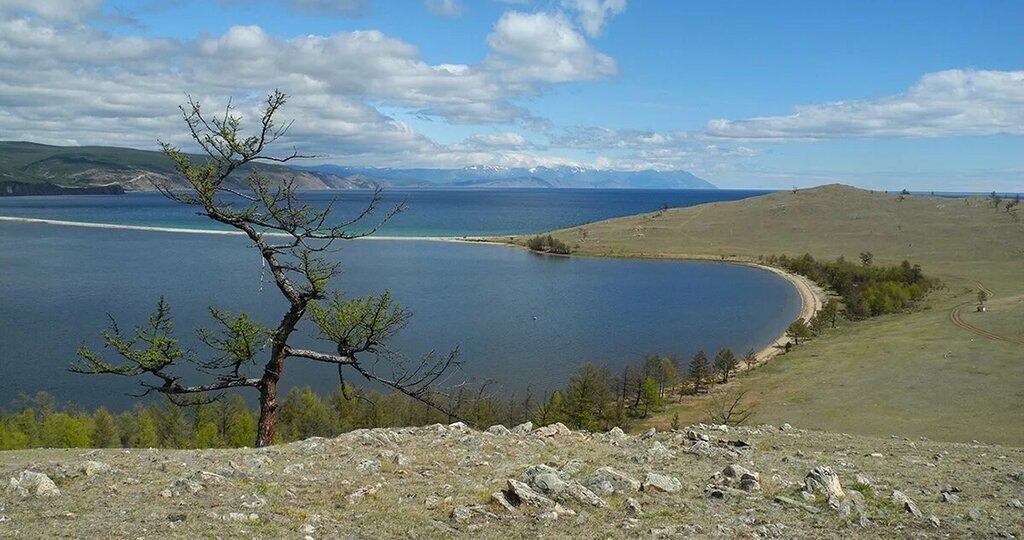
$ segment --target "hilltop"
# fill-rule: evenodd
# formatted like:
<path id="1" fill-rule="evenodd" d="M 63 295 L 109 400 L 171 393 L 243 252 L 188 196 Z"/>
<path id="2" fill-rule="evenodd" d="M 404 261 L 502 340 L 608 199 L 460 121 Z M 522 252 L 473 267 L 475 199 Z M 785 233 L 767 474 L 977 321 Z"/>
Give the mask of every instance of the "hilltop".
<path id="1" fill-rule="evenodd" d="M 154 182 L 166 182 L 178 186 L 184 185 L 174 169 L 173 163 L 162 152 L 99 146 L 63 147 L 24 142 L 0 141 L 0 183 L 50 184 L 67 187 L 93 187 L 117 185 L 128 191 L 141 191 L 154 190 Z M 343 179 L 328 173 L 310 171 L 270 164 L 260 164 L 260 170 L 273 182 L 281 182 L 292 178 L 301 189 L 325 189 L 374 188 L 376 184 L 355 179 Z M 238 186 L 244 185 L 244 174 L 239 177 Z M 250 169 L 242 168 L 242 174 Z"/>
<path id="2" fill-rule="evenodd" d="M 810 189 L 776 193 L 733 202 L 719 202 L 597 222 L 552 233 L 582 255 L 756 261 L 759 256 L 810 254 L 819 259 L 842 257 L 856 262 L 861 252 L 871 252 L 877 264 L 898 264 L 904 259 L 921 266 L 926 274 L 941 279 L 945 287 L 929 295 L 919 310 L 850 323 L 780 357 L 736 381 L 737 389 L 747 389 L 756 406 L 755 420 L 879 436 L 895 433 L 964 442 L 974 440 L 1024 446 L 1024 322 L 1024 223 L 982 198 L 951 198 L 866 191 L 839 184 Z M 700 417 L 699 402 L 668 410 L 654 425 L 667 425 L 670 415 L 678 412 L 686 422 Z M 978 289 L 988 291 L 987 313 L 974 311 Z"/>
<path id="3" fill-rule="evenodd" d="M 520 168 L 471 166 L 458 169 L 409 169 L 341 166 L 335 165 L 302 166 L 297 161 L 294 167 L 260 163 L 260 170 L 275 183 L 292 178 L 300 189 L 370 189 L 381 187 L 479 188 L 540 188 L 563 187 L 608 188 L 715 189 L 713 185 L 685 171 L 616 171 L 594 170 L 575 167 L 544 167 Z M 172 163 L 162 152 L 101 146 L 64 147 L 12 141 L 0 141 L 0 183 L 51 184 L 68 187 L 92 187 L 118 185 L 129 191 L 154 190 L 154 182 L 170 182 L 174 185 L 182 185 Z"/>
<path id="4" fill-rule="evenodd" d="M 573 432 L 558 424 L 534 429 L 528 423 L 510 430 L 498 425 L 480 433 L 459 423 L 412 428 L 357 430 L 332 439 L 315 438 L 270 448 L 225 450 L 81 449 L 0 452 L 0 476 L 11 479 L 0 495 L 0 537 L 177 538 L 216 537 L 279 538 L 325 538 L 550 537 L 659 538 L 1020 537 L 1024 489 L 1024 453 L 1020 449 L 894 438 L 876 439 L 769 426 L 734 428 L 698 425 L 676 431 L 632 436 L 615 429 L 607 433 Z"/>

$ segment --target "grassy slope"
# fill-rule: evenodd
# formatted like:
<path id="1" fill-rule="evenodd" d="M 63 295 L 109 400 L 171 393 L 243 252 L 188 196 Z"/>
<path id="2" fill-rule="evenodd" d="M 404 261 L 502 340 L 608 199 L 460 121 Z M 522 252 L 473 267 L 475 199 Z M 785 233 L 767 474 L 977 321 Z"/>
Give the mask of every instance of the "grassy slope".
<path id="1" fill-rule="evenodd" d="M 41 182 L 56 182 L 62 184 L 89 184 L 92 177 L 87 171 L 93 170 L 116 171 L 144 171 L 170 176 L 177 175 L 172 161 L 160 151 L 151 151 L 114 147 L 91 146 L 73 147 L 52 146 L 26 142 L 0 141 L 0 181 L 9 180 L 32 183 Z M 275 172 L 289 171 L 287 167 L 270 164 L 261 164 L 261 170 Z"/>
<path id="2" fill-rule="evenodd" d="M 956 441 L 979 440 L 1024 446 L 1024 345 L 990 340 L 952 325 L 949 311 L 962 303 L 972 301 L 979 283 L 993 292 L 989 313 L 978 314 L 968 307 L 962 315 L 966 323 L 1024 342 L 1024 224 L 992 209 L 984 200 L 910 196 L 901 201 L 895 194 L 870 192 L 843 186 L 823 187 L 611 220 L 587 225 L 585 241 L 577 228 L 559 231 L 554 235 L 578 246 L 577 253 L 602 256 L 693 257 L 748 259 L 769 254 L 811 255 L 832 258 L 842 255 L 855 261 L 861 251 L 871 251 L 879 264 L 908 260 L 922 265 L 927 275 L 940 277 L 949 288 L 932 294 L 921 311 L 852 324 L 806 345 L 739 380 L 736 385 L 749 389 L 757 405 L 756 420 L 872 435 L 902 434 Z M 686 421 L 703 417 L 702 404 L 692 401 L 672 407 L 654 423 L 664 425 L 675 411 Z"/>

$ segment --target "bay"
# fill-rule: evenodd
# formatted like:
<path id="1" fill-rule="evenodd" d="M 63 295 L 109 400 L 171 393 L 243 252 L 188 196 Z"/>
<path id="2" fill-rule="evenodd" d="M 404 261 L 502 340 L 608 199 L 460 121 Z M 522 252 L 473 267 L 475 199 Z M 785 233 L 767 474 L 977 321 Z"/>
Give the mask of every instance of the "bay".
<path id="1" fill-rule="evenodd" d="M 347 243 L 338 255 L 345 271 L 333 284 L 350 296 L 390 291 L 415 314 L 408 327 L 393 341 L 394 350 L 412 359 L 428 351 L 458 347 L 465 365 L 446 382 L 495 380 L 501 393 L 538 396 L 564 382 L 580 362 L 598 362 L 617 370 L 649 353 L 677 354 L 686 359 L 700 348 L 711 353 L 726 345 L 740 353 L 764 346 L 780 334 L 799 312 L 799 297 L 789 284 L 769 272 L 723 263 L 549 257 L 502 246 L 409 240 L 362 240 Z M 7 404 L 20 392 L 46 391 L 58 398 L 90 407 L 105 405 L 119 410 L 135 402 L 124 393 L 139 390 L 134 381 L 120 377 L 76 375 L 67 371 L 79 344 L 101 347 L 99 335 L 110 312 L 124 328 L 143 322 L 161 294 L 172 304 L 180 337 L 199 354 L 205 353 L 191 336 L 193 326 L 212 324 L 206 306 L 250 311 L 266 324 L 275 324 L 283 306 L 269 276 L 262 273 L 259 256 L 238 237 L 83 228 L 0 222 L 0 404 Z M 284 375 L 285 386 L 308 385 L 328 393 L 339 380 L 332 366 L 293 360 Z M 475 225 L 437 230 L 465 232 L 471 229 L 520 233 L 508 222 L 475 224 L 474 219 L 458 214 L 444 218 Z M 564 226 L 577 216 L 615 212 L 607 206 L 568 211 L 555 226 Z M 617 208 L 638 207 L 658 199 L 646 193 L 639 201 L 615 201 Z M 536 214 L 554 214 L 559 193 L 544 195 L 556 199 Z M 422 213 L 437 216 L 460 210 L 449 202 L 439 206 L 453 208 Z M 400 230 L 422 234 L 426 220 Z M 53 213 L 37 216 L 66 220 L 75 213 Z M 118 205 L 108 205 L 106 218 L 122 215 Z M 66 197 L 59 197 L 66 208 L 84 204 Z M 308 325 L 302 329 L 307 344 L 324 346 L 308 337 Z"/>

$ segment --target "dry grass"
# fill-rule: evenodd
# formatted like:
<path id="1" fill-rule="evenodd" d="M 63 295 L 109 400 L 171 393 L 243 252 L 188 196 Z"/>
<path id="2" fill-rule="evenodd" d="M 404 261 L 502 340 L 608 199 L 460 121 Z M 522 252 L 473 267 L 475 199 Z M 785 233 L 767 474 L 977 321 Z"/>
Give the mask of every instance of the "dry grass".
<path id="1" fill-rule="evenodd" d="M 951 324 L 950 310 L 972 300 L 980 284 L 993 292 L 987 314 L 964 310 L 964 321 L 1021 342 L 1024 336 L 1024 224 L 993 208 L 983 199 L 957 199 L 889 194 L 835 185 L 798 191 L 777 193 L 735 202 L 714 203 L 605 221 L 553 233 L 571 244 L 579 244 L 575 253 L 599 256 L 755 260 L 759 255 L 785 254 L 857 260 L 860 252 L 871 251 L 877 264 L 894 264 L 906 259 L 921 265 L 926 274 L 941 278 L 948 287 L 931 295 L 921 311 L 852 324 L 802 347 L 735 383 L 749 391 L 758 404 L 755 421 L 789 422 L 805 427 L 883 436 L 892 433 L 957 441 L 979 440 L 1024 446 L 1024 345 L 991 340 Z M 667 425 L 674 412 L 690 422 L 702 418 L 699 403 L 669 408 L 654 424 Z"/>

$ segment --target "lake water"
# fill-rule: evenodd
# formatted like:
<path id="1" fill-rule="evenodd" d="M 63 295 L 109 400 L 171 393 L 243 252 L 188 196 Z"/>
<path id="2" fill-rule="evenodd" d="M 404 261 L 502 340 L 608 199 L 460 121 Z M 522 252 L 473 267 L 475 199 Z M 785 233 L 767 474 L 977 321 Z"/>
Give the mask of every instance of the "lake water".
<path id="1" fill-rule="evenodd" d="M 591 360 L 618 369 L 647 353 L 678 354 L 686 359 L 699 349 L 714 351 L 726 345 L 740 352 L 766 345 L 799 314 L 799 299 L 792 287 L 774 274 L 742 266 L 712 263 L 548 257 L 500 246 L 421 241 L 350 241 L 339 256 L 345 269 L 333 284 L 351 296 L 389 290 L 415 314 L 408 327 L 394 342 L 394 348 L 409 356 L 459 346 L 465 366 L 448 381 L 496 379 L 506 393 L 540 393 L 565 382 L 577 365 Z M 205 308 L 210 304 L 232 310 L 249 310 L 266 323 L 275 324 L 283 304 L 268 277 L 262 276 L 259 256 L 238 237 L 82 228 L 0 222 L 0 404 L 7 404 L 19 392 L 44 391 L 86 406 L 128 407 L 134 400 L 123 395 L 135 388 L 132 380 L 110 376 L 81 376 L 65 371 L 80 344 L 98 347 L 107 312 L 115 316 L 124 328 L 142 322 L 162 294 L 172 304 L 180 337 L 189 343 L 193 326 L 211 323 Z M 438 192 L 409 197 L 413 210 L 397 219 L 388 234 L 421 235 L 428 230 L 447 235 L 529 232 L 573 224 L 583 216 L 607 216 L 623 208 L 638 208 L 682 201 L 691 194 L 671 192 L 621 192 L 589 194 L 559 190 L 542 194 L 513 191 L 503 204 L 499 192 L 459 192 L 454 198 L 485 198 L 493 211 L 476 220 L 478 209 L 462 209 Z M 195 220 L 147 194 L 124 197 L 53 197 L 0 201 L 0 214 L 78 220 L 90 213 L 95 221 L 181 226 L 183 219 L 195 226 Z M 338 380 L 331 366 L 296 360 L 287 365 L 284 387 L 308 384 L 326 393 Z M 522 211 L 547 220 L 542 228 L 514 228 L 514 206 L 523 200 L 535 202 Z M 153 221 L 125 217 L 138 212 L 147 205 Z M 413 227 L 401 223 L 417 209 L 421 213 Z M 583 197 L 595 207 L 572 207 Z M 442 201 L 437 209 L 424 202 L 432 199 Z M 602 206 L 592 202 L 603 198 L 615 202 Z M 736 193 L 707 191 L 702 196 Z"/>

